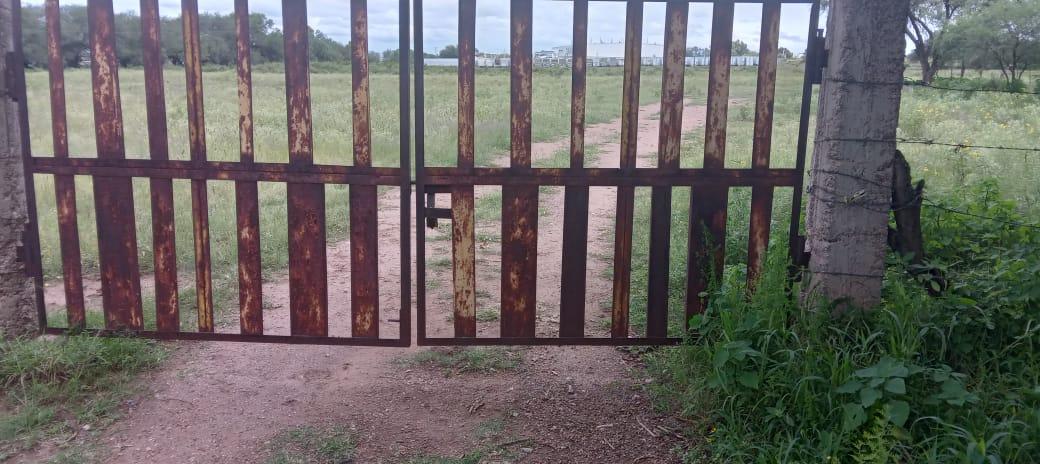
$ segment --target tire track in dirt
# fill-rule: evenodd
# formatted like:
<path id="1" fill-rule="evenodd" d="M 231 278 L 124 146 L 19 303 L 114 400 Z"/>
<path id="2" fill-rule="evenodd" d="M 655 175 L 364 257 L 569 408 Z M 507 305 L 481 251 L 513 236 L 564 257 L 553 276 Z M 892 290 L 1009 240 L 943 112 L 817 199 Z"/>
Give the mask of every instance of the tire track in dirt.
<path id="1" fill-rule="evenodd" d="M 645 429 L 668 423 L 669 418 L 656 416 L 637 379 L 631 377 L 639 362 L 610 347 L 547 347 L 519 348 L 525 360 L 519 371 L 483 375 L 446 376 L 442 371 L 398 366 L 393 360 L 421 349 L 180 342 L 164 368 L 143 378 L 148 394 L 127 407 L 125 418 L 108 428 L 98 440 L 110 463 L 254 462 L 261 459 L 259 451 L 270 438 L 289 427 L 335 425 L 348 427 L 358 435 L 358 462 L 401 462 L 420 454 L 458 456 L 487 445 L 517 438 L 530 439 L 509 449 L 517 453 L 517 462 L 598 462 L 673 462 L 674 439 L 659 431 L 653 436 Z M 615 197 L 614 188 L 594 188 L 590 197 L 587 334 L 600 335 L 599 321 L 610 314 L 600 308 L 610 299 Z M 383 337 L 395 336 L 399 302 L 399 197 L 396 188 L 380 196 L 380 326 Z M 553 207 L 539 218 L 539 335 L 553 334 L 559 297 L 559 265 L 563 207 Z M 331 335 L 349 334 L 349 241 L 343 241 L 328 247 Z M 264 284 L 264 322 L 267 333 L 288 333 L 288 279 L 283 275 Z M 496 243 L 482 243 L 478 258 L 479 305 L 497 307 L 499 276 Z M 590 126 L 586 134 L 587 145 L 599 147 L 599 158 L 589 166 L 618 166 L 620 121 Z M 658 137 L 657 104 L 640 109 L 639 166 L 655 165 Z M 430 291 L 428 324 L 430 333 L 450 334 L 451 320 L 437 313 L 450 314 L 450 305 L 436 304 L 446 295 L 450 304 L 450 287 Z M 479 439 L 473 429 L 487 420 L 503 420 L 506 426 L 497 439 Z M 703 124 L 704 107 L 687 106 L 683 120 L 684 131 Z M 544 159 L 568 145 L 566 141 L 533 144 L 534 159 Z M 427 256 L 450 256 L 450 242 L 433 238 L 439 231 L 431 231 Z M 562 205 L 562 189 L 541 196 L 541 204 Z M 480 323 L 480 335 L 497 335 L 498 322 Z M 433 281 L 450 275 L 450 267 L 427 269 Z M 499 223 L 478 225 L 478 234 L 500 231 Z M 231 309 L 224 330 L 236 330 L 237 315 Z M 478 199 L 489 194 L 486 188 L 478 188 Z"/>

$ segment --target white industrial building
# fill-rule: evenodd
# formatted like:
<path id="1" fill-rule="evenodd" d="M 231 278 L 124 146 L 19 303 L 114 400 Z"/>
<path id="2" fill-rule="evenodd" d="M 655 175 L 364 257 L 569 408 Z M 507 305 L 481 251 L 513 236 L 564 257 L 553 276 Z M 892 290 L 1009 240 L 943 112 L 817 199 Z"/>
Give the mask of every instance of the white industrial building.
<path id="1" fill-rule="evenodd" d="M 623 41 L 613 42 L 600 41 L 587 44 L 588 67 L 624 67 L 625 45 Z M 561 46 L 546 50 L 535 51 L 532 63 L 537 67 L 567 67 L 571 66 L 572 52 L 571 46 Z M 663 66 L 663 44 L 655 43 L 643 43 L 641 49 L 641 66 Z M 511 61 L 508 54 L 481 54 L 474 59 L 477 67 L 508 67 Z M 746 66 L 758 66 L 759 57 L 751 55 L 731 56 L 730 65 L 735 67 Z M 457 58 L 427 58 L 423 60 L 427 66 L 458 66 Z M 711 58 L 707 56 L 685 57 L 685 65 L 689 67 L 696 66 L 708 66 Z"/>

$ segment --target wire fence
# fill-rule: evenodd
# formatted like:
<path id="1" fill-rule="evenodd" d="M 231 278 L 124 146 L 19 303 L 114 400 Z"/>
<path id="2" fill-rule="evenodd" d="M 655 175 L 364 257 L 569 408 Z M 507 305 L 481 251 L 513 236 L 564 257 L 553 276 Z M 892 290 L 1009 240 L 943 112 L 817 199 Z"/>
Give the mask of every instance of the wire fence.
<path id="1" fill-rule="evenodd" d="M 937 209 L 945 212 L 1003 224 L 1013 227 L 1022 227 L 1040 231 L 1040 224 L 1012 221 L 961 210 L 919 195 L 904 205 L 893 205 L 886 201 L 868 199 L 862 192 L 838 192 L 819 186 L 809 187 L 809 193 L 814 193 L 814 197 L 826 203 L 836 203 L 851 205 L 875 212 L 886 214 L 914 206 L 919 203 L 923 206 Z M 984 149 L 1033 153 L 1040 152 L 1040 147 L 1026 147 L 995 145 L 979 145 L 930 139 L 914 139 L 899 137 L 892 138 L 828 138 L 818 139 L 813 143 L 828 142 L 895 143 L 940 146 L 961 149 Z M 851 84 L 870 87 L 890 86 L 909 87 L 919 87 L 945 91 L 952 91 L 970 93 L 999 93 L 1026 96 L 1040 96 L 1040 92 L 1003 90 L 997 89 L 961 88 L 937 85 L 909 79 L 897 82 L 872 82 L 827 78 L 826 81 L 844 84 Z M 842 176 L 889 189 L 892 185 L 887 185 L 854 174 L 818 169 L 811 169 L 810 174 L 818 173 Z"/>
<path id="2" fill-rule="evenodd" d="M 868 198 L 861 192 L 840 192 L 817 185 L 809 187 L 808 192 L 820 201 L 827 203 L 858 207 L 869 211 L 886 214 L 913 207 L 919 203 L 923 206 L 938 209 L 946 212 L 1002 224 L 1013 227 L 1021 227 L 1040 231 L 1040 224 L 1036 224 L 1017 221 L 1010 221 L 1000 218 L 978 214 L 958 209 L 925 197 L 920 193 L 905 204 L 895 205 L 890 202 L 878 199 L 872 200 Z M 815 168 L 810 171 L 810 175 L 817 173 L 841 176 L 888 189 L 892 186 L 857 175 L 835 171 Z"/>

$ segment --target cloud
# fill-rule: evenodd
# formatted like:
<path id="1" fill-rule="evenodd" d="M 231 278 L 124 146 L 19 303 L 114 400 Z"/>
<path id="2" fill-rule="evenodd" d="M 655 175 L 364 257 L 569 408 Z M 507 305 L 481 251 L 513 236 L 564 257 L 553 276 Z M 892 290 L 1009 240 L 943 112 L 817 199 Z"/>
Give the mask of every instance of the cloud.
<path id="1" fill-rule="evenodd" d="M 567 1 L 549 0 L 533 0 L 533 30 L 535 50 L 572 44 L 573 3 Z M 477 49 L 490 52 L 507 52 L 509 48 L 509 2 L 500 0 L 477 0 Z M 458 43 L 458 0 L 424 0 L 424 50 L 432 53 L 449 44 Z M 399 0 L 368 0 L 370 48 L 375 51 L 397 48 L 399 39 L 398 18 Z M 346 0 L 309 0 L 308 5 L 308 19 L 311 26 L 342 42 L 350 40 L 350 15 Z M 589 7 L 589 41 L 623 41 L 625 27 L 625 3 L 616 1 L 593 1 Z M 803 4 L 785 4 L 782 9 L 780 45 L 797 52 L 804 50 L 810 6 Z M 761 23 L 761 4 L 737 4 L 735 8 L 734 37 L 747 43 L 754 49 L 758 45 Z M 703 3 L 691 3 L 688 25 L 688 46 L 707 47 L 710 43 L 712 5 Z M 644 41 L 659 43 L 663 41 L 665 4 L 660 2 L 651 2 L 644 5 Z M 281 21 L 281 0 L 251 0 L 249 10 L 270 16 L 278 25 Z M 198 0 L 202 12 L 229 13 L 234 9 L 232 0 Z M 180 2 L 176 0 L 159 0 L 161 15 L 176 16 L 180 14 Z M 114 0 L 115 11 L 139 11 L 139 0 Z M 67 0 L 62 4 L 86 4 L 86 0 Z M 43 0 L 26 0 L 30 4 L 40 4 Z"/>

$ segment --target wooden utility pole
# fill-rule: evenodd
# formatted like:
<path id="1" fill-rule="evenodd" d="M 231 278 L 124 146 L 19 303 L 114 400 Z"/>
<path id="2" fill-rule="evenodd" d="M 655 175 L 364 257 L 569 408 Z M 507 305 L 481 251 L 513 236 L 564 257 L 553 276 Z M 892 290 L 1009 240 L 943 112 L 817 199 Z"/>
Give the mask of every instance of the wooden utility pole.
<path id="1" fill-rule="evenodd" d="M 909 7 L 909 0 L 831 0 L 828 16 L 826 64 L 821 88 L 806 221 L 810 276 L 804 291 L 807 299 L 821 298 L 838 302 L 836 312 L 850 307 L 869 308 L 880 303 L 891 195 L 892 171 L 904 68 L 905 42 L 904 33 Z"/>
<path id="2" fill-rule="evenodd" d="M 21 106 L 16 97 L 20 82 L 15 76 L 20 76 L 22 63 L 10 59 L 15 48 L 14 35 L 15 22 L 19 17 L 18 12 L 12 10 L 12 2 L 0 2 L 0 92 L 0 336 L 15 336 L 28 333 L 36 328 L 35 285 L 26 270 L 26 258 L 23 241 L 27 223 L 27 208 L 23 161 L 23 141 L 21 135 Z"/>

